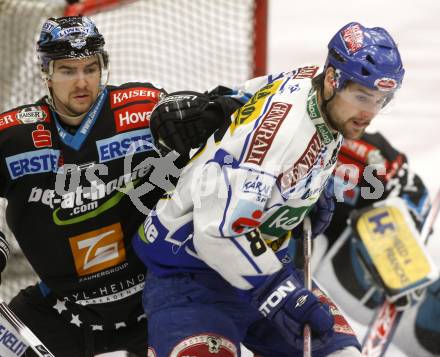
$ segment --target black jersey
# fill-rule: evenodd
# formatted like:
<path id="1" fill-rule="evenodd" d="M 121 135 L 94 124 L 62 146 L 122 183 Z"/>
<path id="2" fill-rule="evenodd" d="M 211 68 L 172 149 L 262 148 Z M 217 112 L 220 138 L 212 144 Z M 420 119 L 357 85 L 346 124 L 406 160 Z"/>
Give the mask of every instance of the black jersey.
<path id="1" fill-rule="evenodd" d="M 142 313 L 139 294 L 142 290 L 145 274 L 145 268 L 135 255 L 131 245 L 131 238 L 144 219 L 144 214 L 135 207 L 127 194 L 129 190 L 147 181 L 152 170 L 151 165 L 138 165 L 148 157 L 157 156 L 149 126 L 149 115 L 163 91 L 147 83 L 129 83 L 118 87 L 107 86 L 75 132 L 63 127 L 56 113 L 48 106 L 45 97 L 32 105 L 21 106 L 0 115 L 0 149 L 2 156 L 0 171 L 0 194 L 8 200 L 6 215 L 8 224 L 28 260 L 42 281 L 41 291 L 58 304 L 59 314 L 64 313 L 65 308 L 93 312 L 85 315 L 91 325 L 95 320 L 110 326 L 121 321 L 138 318 Z M 162 192 L 160 188 L 153 187 L 141 198 L 146 206 L 153 207 Z M 127 155 L 131 159 L 130 166 L 125 162 Z"/>
<path id="2" fill-rule="evenodd" d="M 334 216 L 331 224 L 325 233 L 332 243 L 339 237 L 346 225 L 350 212 L 354 209 L 360 209 L 371 205 L 378 200 L 383 200 L 392 195 L 404 198 L 408 203 L 409 209 L 418 228 L 420 229 L 427 211 L 429 202 L 426 188 L 420 177 L 409 169 L 406 155 L 398 151 L 379 133 L 365 133 L 359 140 L 345 140 L 339 153 L 337 167 L 344 165 L 350 165 L 355 174 L 349 176 L 345 170 L 336 170 L 335 177 L 335 186 L 338 181 L 354 180 L 352 189 L 343 191 L 343 202 L 337 202 Z M 362 195 L 361 189 L 373 193 L 371 197 Z M 369 169 L 374 168 L 369 174 L 366 169 L 370 165 Z M 341 173 L 347 175 L 342 178 Z M 382 192 L 378 187 L 383 188 Z"/>

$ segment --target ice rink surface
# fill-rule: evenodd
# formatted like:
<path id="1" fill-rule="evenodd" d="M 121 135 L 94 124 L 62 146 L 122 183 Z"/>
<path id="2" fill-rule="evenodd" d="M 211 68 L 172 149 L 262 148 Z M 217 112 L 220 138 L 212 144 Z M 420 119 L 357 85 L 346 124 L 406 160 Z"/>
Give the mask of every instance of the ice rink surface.
<path id="1" fill-rule="evenodd" d="M 380 131 L 390 140 L 393 146 L 407 154 L 411 166 L 422 178 L 433 195 L 438 190 L 440 182 L 440 117 L 439 113 L 440 93 L 440 2 L 436 0 L 407 0 L 393 1 L 373 0 L 365 1 L 337 0 L 332 2 L 321 0 L 306 1 L 284 0 L 269 0 L 269 25 L 268 72 L 273 73 L 292 69 L 303 64 L 313 64 L 322 65 L 325 59 L 327 43 L 337 30 L 348 22 L 357 21 L 368 27 L 380 26 L 387 28 L 398 44 L 406 71 L 404 82 L 390 112 L 376 118 L 371 127 L 371 131 Z M 429 248 L 440 266 L 440 225 L 438 221 L 436 225 L 438 234 L 429 242 Z M 391 346 L 386 356 L 395 357 L 406 356 Z M 361 336 L 365 330 L 364 326 L 354 324 L 355 328 Z M 251 357 L 250 353 L 244 352 L 243 357 Z M 122 354 L 107 354 L 114 357 Z"/>

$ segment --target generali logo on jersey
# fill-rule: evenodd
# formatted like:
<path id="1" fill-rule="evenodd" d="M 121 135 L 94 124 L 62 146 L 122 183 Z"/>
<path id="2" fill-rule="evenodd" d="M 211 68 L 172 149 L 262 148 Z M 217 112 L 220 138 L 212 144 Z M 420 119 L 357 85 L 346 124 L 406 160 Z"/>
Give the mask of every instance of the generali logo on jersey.
<path id="1" fill-rule="evenodd" d="M 110 100 L 111 108 L 113 109 L 132 102 L 146 100 L 156 103 L 159 99 L 161 91 L 151 88 L 135 87 L 136 88 L 131 88 L 114 91 L 110 92 Z"/>
<path id="2" fill-rule="evenodd" d="M 281 175 L 279 179 L 281 184 L 281 191 L 283 192 L 288 189 L 294 186 L 298 180 L 307 175 L 310 169 L 314 166 L 320 152 L 322 144 L 318 134 L 316 132 L 311 139 L 306 149 L 303 153 L 301 157 L 295 162 L 296 163 L 283 173 Z"/>
<path id="3" fill-rule="evenodd" d="M 134 104 L 114 112 L 114 118 L 117 132 L 123 132 L 125 131 L 143 127 L 149 127 L 149 120 L 155 103 L 143 103 L 141 104 Z"/>
<path id="4" fill-rule="evenodd" d="M 70 238 L 69 241 L 73 256 L 78 277 L 102 271 L 122 263 L 126 258 L 125 247 L 123 241 L 123 235 L 120 223 L 118 223 L 76 236 Z"/>
<path id="5" fill-rule="evenodd" d="M 284 102 L 274 102 L 263 119 L 261 123 L 255 131 L 246 157 L 245 162 L 253 163 L 260 165 L 264 159 L 273 142 L 275 136 L 278 130 L 289 111 L 292 105 Z"/>

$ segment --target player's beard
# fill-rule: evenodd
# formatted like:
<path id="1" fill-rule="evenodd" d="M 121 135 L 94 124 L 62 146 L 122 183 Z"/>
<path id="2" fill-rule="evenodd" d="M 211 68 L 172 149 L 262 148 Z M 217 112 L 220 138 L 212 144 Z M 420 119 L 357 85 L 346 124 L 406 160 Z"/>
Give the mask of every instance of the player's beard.
<path id="1" fill-rule="evenodd" d="M 75 108 L 75 104 L 63 103 L 63 107 L 68 111 L 68 114 L 76 116 L 82 115 L 88 112 L 93 104 L 93 102 L 92 97 L 90 93 L 88 93 L 89 97 L 88 98 L 88 102 L 85 103 L 85 105 L 79 105 Z"/>
<path id="2" fill-rule="evenodd" d="M 80 110 L 76 109 L 71 105 L 64 103 L 51 91 L 51 95 L 53 99 L 53 103 L 55 110 L 60 116 L 63 121 L 70 125 L 79 125 L 82 121 L 84 117 L 93 105 L 93 101 L 88 105 L 86 109 L 82 109 Z"/>
<path id="3" fill-rule="evenodd" d="M 337 131 L 342 134 L 344 138 L 354 140 L 361 138 L 365 131 L 368 125 L 363 128 L 358 128 L 354 123 L 356 120 L 356 118 L 350 118 L 342 122 L 335 120 L 331 114 L 327 112 L 327 122 L 330 124 L 331 128 Z"/>
<path id="4" fill-rule="evenodd" d="M 66 114 L 70 116 L 80 116 L 85 114 L 89 111 L 93 104 L 92 97 L 90 93 L 89 94 L 89 103 L 85 103 L 87 104 L 83 106 L 76 106 L 68 102 L 66 103 L 56 96 L 52 90 L 52 94 L 57 111 L 61 113 L 62 114 Z"/>

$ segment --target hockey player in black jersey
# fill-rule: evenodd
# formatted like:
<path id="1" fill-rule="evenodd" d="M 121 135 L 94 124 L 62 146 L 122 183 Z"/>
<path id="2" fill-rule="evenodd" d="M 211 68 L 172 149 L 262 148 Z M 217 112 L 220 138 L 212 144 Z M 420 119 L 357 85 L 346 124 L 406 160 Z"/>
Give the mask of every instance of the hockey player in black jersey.
<path id="1" fill-rule="evenodd" d="M 0 195 L 8 200 L 6 215 L 8 225 L 41 281 L 21 291 L 10 303 L 10 307 L 57 357 L 87 357 L 108 351 L 125 350 L 140 356 L 146 356 L 146 320 L 140 299 L 145 277 L 145 268 L 135 255 L 131 246 L 131 238 L 145 217 L 144 209 L 154 206 L 166 185 L 177 179 L 185 155 L 162 157 L 155 145 L 149 125 L 152 109 L 166 91 L 150 83 L 127 83 L 120 86 L 106 85 L 109 59 L 104 47 L 104 39 L 92 21 L 85 17 L 50 18 L 44 23 L 37 47 L 48 95 L 32 104 L 19 107 L 0 114 L 1 187 Z M 188 106 L 182 110 L 183 129 L 157 128 L 167 140 L 161 144 L 184 153 L 210 133 L 212 119 L 233 111 L 235 103 L 222 100 L 211 103 L 209 96 L 188 92 L 179 94 L 188 99 Z M 26 356 L 35 355 L 28 350 Z"/>
<path id="2" fill-rule="evenodd" d="M 373 319 L 375 311 L 379 310 L 384 300 L 384 289 L 383 284 L 375 273 L 368 269 L 361 251 L 362 247 L 355 231 L 357 226 L 353 222 L 347 226 L 347 220 L 357 212 L 372 210 L 373 206 L 397 196 L 405 203 L 416 229 L 420 232 L 430 208 L 430 201 L 427 189 L 421 178 L 410 169 L 406 155 L 395 149 L 381 133 L 365 133 L 359 140 L 345 140 L 338 155 L 338 168 L 334 174 L 336 205 L 332 221 L 324 235 L 318 237 L 315 246 L 316 259 L 320 261 L 315 268 L 315 277 L 328 292 L 339 306 L 342 306 L 349 317 L 362 324 L 367 324 Z M 394 301 L 399 310 L 406 311 L 396 328 L 393 338 L 392 334 L 394 327 L 389 320 L 381 332 L 385 336 L 408 356 L 435 355 L 439 354 L 438 341 L 440 326 L 438 319 L 439 301 L 436 297 L 440 281 L 436 281 L 422 294 L 423 289 Z M 346 167 L 359 173 L 348 178 Z M 421 271 L 423 265 L 419 261 L 417 266 L 413 259 L 412 265 Z M 373 175 L 367 171 L 374 167 Z M 364 348 L 368 345 L 365 339 Z"/>

